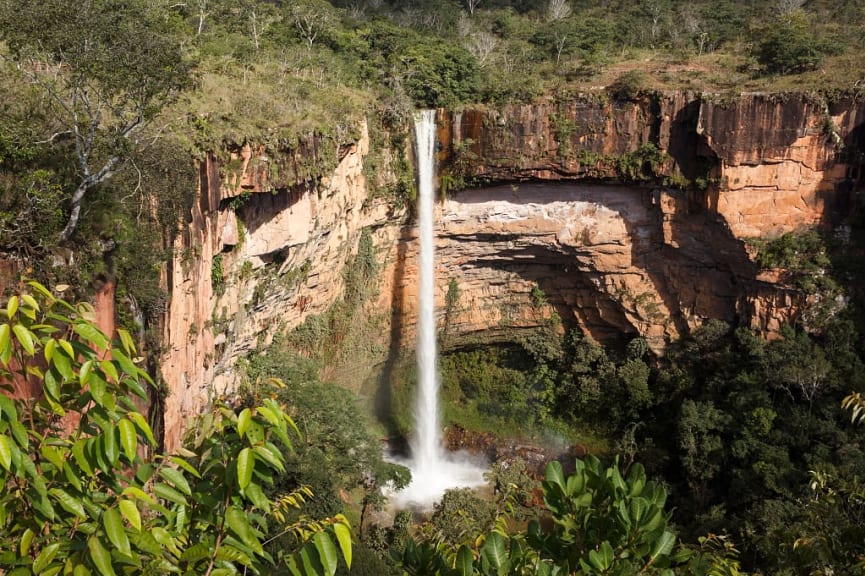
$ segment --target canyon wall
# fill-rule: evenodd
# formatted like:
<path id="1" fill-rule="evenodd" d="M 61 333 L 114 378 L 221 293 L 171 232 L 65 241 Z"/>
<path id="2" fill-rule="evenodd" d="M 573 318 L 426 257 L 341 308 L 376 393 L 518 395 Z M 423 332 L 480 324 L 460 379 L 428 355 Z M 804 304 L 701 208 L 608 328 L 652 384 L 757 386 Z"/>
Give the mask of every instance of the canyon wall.
<path id="1" fill-rule="evenodd" d="M 730 100 L 672 92 L 620 103 L 601 94 L 502 108 L 439 112 L 440 180 L 452 193 L 437 207 L 437 301 L 440 326 L 446 345 L 512 338 L 517 330 L 547 325 L 557 316 L 565 326 L 578 325 L 599 340 L 643 335 L 656 351 L 709 318 L 720 318 L 771 333 L 809 304 L 804 295 L 758 269 L 745 240 L 804 228 L 839 224 L 851 209 L 856 191 L 865 105 L 847 99 L 829 105 L 816 97 L 748 95 Z M 363 362 L 381 362 L 413 347 L 417 278 L 417 240 L 408 212 L 397 203 L 371 195 L 363 167 L 370 141 L 365 126 L 356 142 L 333 146 L 337 167 L 316 173 L 303 158 L 327 144 L 313 139 L 299 148 L 276 153 L 246 145 L 221 161 L 212 156 L 201 164 L 200 199 L 174 248 L 177 256 L 165 278 L 172 295 L 167 316 L 162 374 L 168 388 L 165 410 L 166 442 L 173 447 L 186 421 L 214 397 L 232 395 L 239 385 L 237 362 L 336 302 L 346 290 L 342 270 L 356 252 L 362 229 L 371 231 L 381 283 L 365 314 L 382 319 L 368 344 L 377 352 Z M 360 379 L 371 366 L 350 366 L 351 378 Z"/>

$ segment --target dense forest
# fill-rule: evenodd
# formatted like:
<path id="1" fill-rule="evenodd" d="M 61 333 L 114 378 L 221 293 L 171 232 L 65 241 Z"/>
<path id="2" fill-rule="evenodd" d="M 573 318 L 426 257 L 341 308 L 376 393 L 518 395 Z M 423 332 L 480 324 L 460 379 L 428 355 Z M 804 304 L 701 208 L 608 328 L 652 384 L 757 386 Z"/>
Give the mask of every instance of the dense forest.
<path id="1" fill-rule="evenodd" d="M 665 89 L 717 94 L 793 90 L 861 98 L 865 89 L 865 0 L 417 0 L 171 0 L 0 1 L 0 253 L 40 283 L 7 282 L 0 331 L 0 381 L 32 377 L 45 383 L 40 401 L 0 400 L 0 568 L 5 574 L 330 573 L 409 574 L 865 574 L 865 431 L 860 426 L 865 385 L 863 224 L 858 204 L 841 232 L 804 230 L 753 244 L 759 267 L 784 270 L 791 284 L 816 302 L 809 313 L 768 341 L 747 327 L 711 320 L 657 357 L 640 337 L 605 347 L 550 313 L 547 327 L 501 342 L 448 348 L 441 361 L 447 424 L 501 441 L 555 445 L 563 463 L 540 467 L 515 456 L 492 463 L 490 495 L 451 491 L 426 519 L 382 515 L 388 488 L 408 483 L 408 470 L 383 460 L 378 437 L 408 435 L 412 423 L 388 416 L 377 421 L 351 391 L 321 380 L 340 343 L 331 336 L 364 313 L 378 269 L 366 237 L 345 272 L 346 294 L 325 317 L 313 319 L 245 359 L 242 394 L 231 404 L 215 403 L 181 453 L 161 456 L 158 439 L 132 399 L 154 383 L 156 353 L 140 359 L 129 333 L 143 332 L 145 349 L 160 351 L 159 319 L 168 297 L 159 277 L 196 192 L 196 160 L 248 142 L 288 148 L 310 133 L 344 144 L 357 136 L 359 118 L 368 118 L 374 140 L 402 146 L 412 111 L 420 107 L 494 106 L 590 91 L 625 100 Z M 117 283 L 121 328 L 111 361 L 100 354 L 109 343 L 92 325 L 92 309 L 60 300 L 84 300 L 107 279 Z M 393 397 L 394 414 L 405 414 L 415 374 L 403 365 Z M 409 169 L 393 184 L 374 191 L 399 205 L 412 201 Z M 306 168 L 325 174 L 338 158 L 322 154 Z M 57 432 L 70 413 L 80 425 L 73 438 Z M 549 307 L 539 287 L 531 296 L 539 310 Z"/>

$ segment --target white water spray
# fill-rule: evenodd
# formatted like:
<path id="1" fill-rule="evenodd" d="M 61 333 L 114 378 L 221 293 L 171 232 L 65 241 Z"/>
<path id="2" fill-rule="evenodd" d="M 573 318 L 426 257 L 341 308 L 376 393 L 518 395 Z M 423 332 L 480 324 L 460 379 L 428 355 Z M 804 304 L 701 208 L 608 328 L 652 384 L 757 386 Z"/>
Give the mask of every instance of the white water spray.
<path id="1" fill-rule="evenodd" d="M 429 507 L 440 498 L 446 489 L 483 484 L 483 469 L 465 460 L 458 460 L 446 455 L 442 445 L 440 416 L 438 403 L 439 377 L 437 361 L 435 307 L 434 302 L 435 272 L 433 224 L 434 216 L 434 170 L 436 131 L 435 109 L 418 112 L 415 118 L 415 128 L 418 180 L 418 208 L 420 251 L 420 276 L 417 354 L 418 388 L 414 417 L 416 429 L 411 443 L 412 459 L 405 463 L 412 471 L 412 483 L 396 496 L 397 504 Z"/>
<path id="2" fill-rule="evenodd" d="M 439 381 L 437 361 L 436 329 L 434 299 L 435 273 L 434 266 L 435 259 L 433 226 L 434 214 L 434 168 L 436 129 L 434 109 L 418 112 L 415 124 L 418 178 L 418 210 L 420 247 L 419 288 L 419 307 L 417 351 L 418 390 L 415 409 L 416 434 L 411 445 L 414 463 L 418 475 L 425 476 L 439 468 L 443 459 L 438 405 Z"/>

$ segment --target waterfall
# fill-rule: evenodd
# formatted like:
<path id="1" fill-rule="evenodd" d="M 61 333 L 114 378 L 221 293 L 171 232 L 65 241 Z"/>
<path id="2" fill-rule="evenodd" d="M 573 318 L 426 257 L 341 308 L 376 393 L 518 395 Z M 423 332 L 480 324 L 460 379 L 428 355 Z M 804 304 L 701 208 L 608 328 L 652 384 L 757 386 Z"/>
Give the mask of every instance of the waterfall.
<path id="1" fill-rule="evenodd" d="M 415 119 L 415 128 L 418 183 L 418 219 L 420 250 L 417 355 L 418 390 L 414 415 L 416 428 L 415 436 L 411 444 L 414 464 L 418 475 L 425 476 L 441 468 L 443 456 L 438 403 L 439 379 L 437 360 L 435 307 L 434 303 L 435 265 L 433 223 L 434 215 L 434 173 L 436 133 L 435 110 L 426 110 L 418 113 Z"/>
<path id="2" fill-rule="evenodd" d="M 406 489 L 394 496 L 399 506 L 429 507 L 441 498 L 446 489 L 483 484 L 483 468 L 458 455 L 446 454 L 442 442 L 440 415 L 438 400 L 440 383 L 437 360 L 435 306 L 434 204 L 435 197 L 434 180 L 436 132 L 436 110 L 427 110 L 416 113 L 415 127 L 418 185 L 418 230 L 420 246 L 419 267 L 417 361 L 418 388 L 414 414 L 415 432 L 410 444 L 412 455 L 411 460 L 403 462 L 412 471 L 412 482 Z"/>

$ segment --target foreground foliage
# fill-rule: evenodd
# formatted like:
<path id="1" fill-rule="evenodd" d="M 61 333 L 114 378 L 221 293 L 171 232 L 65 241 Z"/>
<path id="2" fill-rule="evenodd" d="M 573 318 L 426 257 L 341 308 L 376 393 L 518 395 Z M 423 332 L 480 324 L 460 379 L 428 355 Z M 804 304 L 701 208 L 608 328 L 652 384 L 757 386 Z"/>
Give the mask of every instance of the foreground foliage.
<path id="1" fill-rule="evenodd" d="M 576 471 L 566 476 L 559 462 L 551 462 L 546 468 L 546 478 L 542 485 L 544 500 L 551 522 L 544 527 L 539 521 L 532 521 L 525 531 L 510 532 L 504 518 L 499 518 L 496 527 L 479 535 L 467 535 L 461 545 L 438 538 L 420 542 L 410 541 L 400 556 L 403 568 L 411 575 L 524 575 L 607 574 L 623 576 L 638 574 L 679 575 L 740 575 L 735 550 L 724 539 L 713 537 L 701 539 L 699 546 L 689 548 L 679 544 L 669 524 L 670 514 L 665 508 L 667 495 L 663 487 L 647 479 L 643 467 L 636 463 L 624 476 L 618 462 L 605 468 L 596 457 L 576 461 Z"/>
<path id="2" fill-rule="evenodd" d="M 351 529 L 343 516 L 317 522 L 301 515 L 287 523 L 288 511 L 299 508 L 310 491 L 303 486 L 273 499 L 266 491 L 285 470 L 284 448 L 290 448 L 297 429 L 280 404 L 270 398 L 238 412 L 218 403 L 193 426 L 194 434 L 179 455 L 159 455 L 153 432 L 134 402 L 146 399 L 151 379 L 139 366 L 132 337 L 120 330 L 120 342 L 113 344 L 92 323 L 92 307 L 86 304 L 71 306 L 37 283 L 29 283 L 30 292 L 9 298 L 0 327 L 0 383 L 10 391 L 28 381 L 43 388 L 41 397 L 21 399 L 0 395 L 0 567 L 9 575 L 42 574 L 211 574 L 260 573 L 267 567 L 282 564 L 293 574 L 335 574 L 340 554 L 351 564 Z M 266 547 L 269 540 L 289 533 L 300 546 L 273 555 Z"/>

